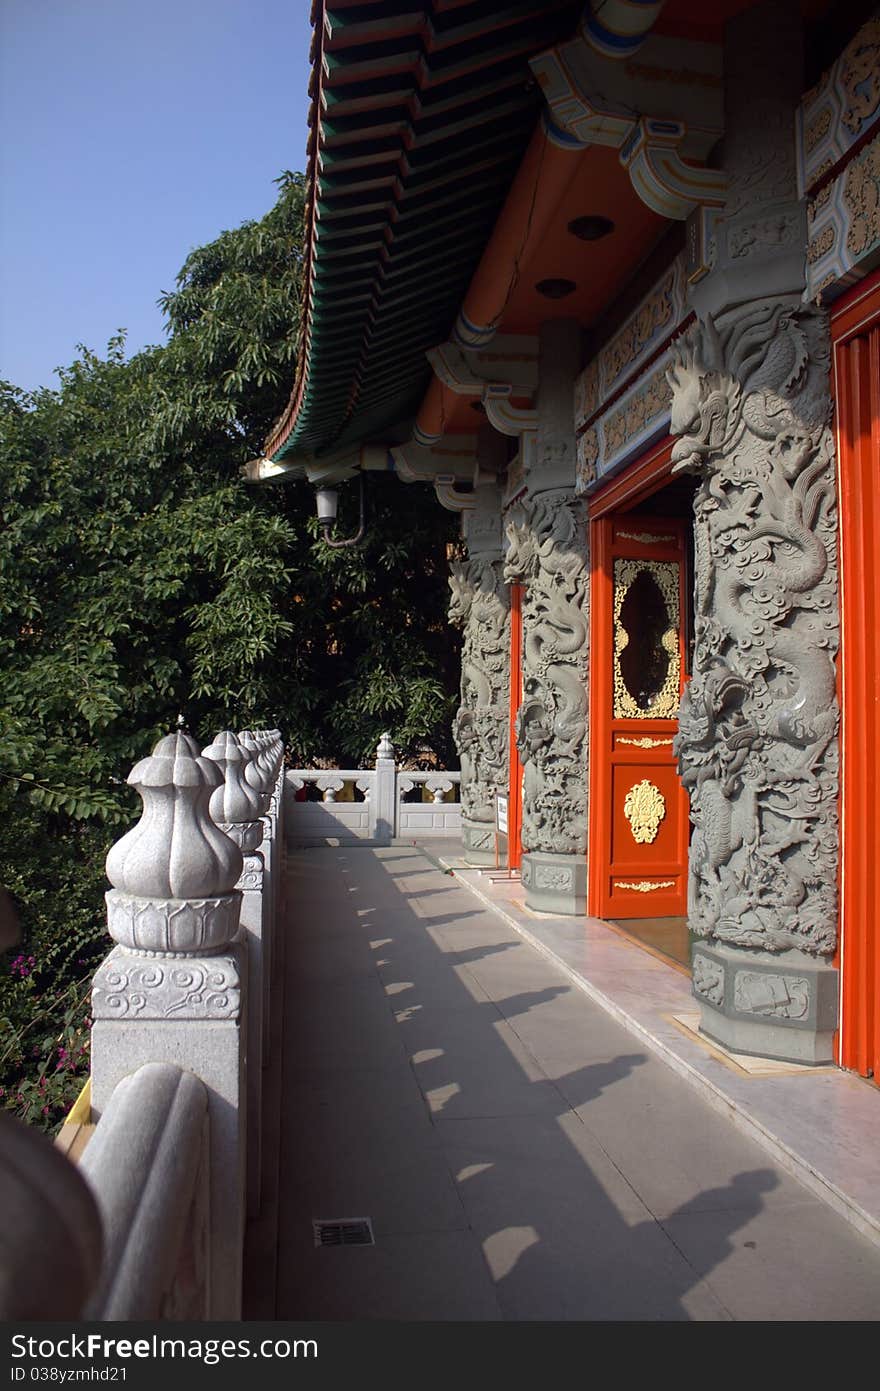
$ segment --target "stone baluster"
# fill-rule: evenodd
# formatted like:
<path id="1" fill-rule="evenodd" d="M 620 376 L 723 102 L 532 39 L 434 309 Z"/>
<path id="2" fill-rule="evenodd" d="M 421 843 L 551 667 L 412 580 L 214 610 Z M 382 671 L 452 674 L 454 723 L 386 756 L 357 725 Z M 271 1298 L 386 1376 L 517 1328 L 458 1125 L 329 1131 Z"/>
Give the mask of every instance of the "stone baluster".
<path id="1" fill-rule="evenodd" d="M 395 751 L 389 733 L 384 731 L 377 746 L 375 790 L 370 802 L 371 837 L 378 845 L 389 845 L 397 832 Z"/>
<path id="2" fill-rule="evenodd" d="M 318 777 L 316 784 L 322 793 L 322 799 L 324 803 L 335 804 L 337 793 L 343 791 L 345 784 L 343 779 L 334 775 Z"/>
<path id="3" fill-rule="evenodd" d="M 242 896 L 240 924 L 245 936 L 248 954 L 249 1000 L 247 1034 L 248 1072 L 248 1149 L 247 1180 L 248 1212 L 251 1217 L 259 1212 L 261 1183 L 262 1088 L 264 1001 L 268 986 L 265 976 L 267 945 L 271 931 L 267 898 L 264 892 L 264 858 L 260 848 L 263 840 L 262 797 L 245 779 L 245 770 L 251 760 L 250 750 L 243 749 L 233 731 L 225 730 L 217 734 L 213 742 L 203 750 L 203 757 L 212 761 L 222 772 L 223 780 L 212 792 L 209 804 L 210 814 L 222 831 L 238 845 L 243 854 L 243 868 L 237 886 Z"/>
<path id="4" fill-rule="evenodd" d="M 425 785 L 427 790 L 431 795 L 432 801 L 434 805 L 439 805 L 444 803 L 446 793 L 451 791 L 453 785 L 451 780 L 442 778 L 432 778 L 427 780 Z"/>
<path id="5" fill-rule="evenodd" d="M 262 1053 L 265 1064 L 269 1056 L 271 1009 L 271 986 L 273 951 L 274 915 L 271 910 L 276 897 L 275 833 L 278 819 L 272 815 L 272 805 L 275 774 L 265 757 L 266 737 L 259 732 L 244 730 L 237 735 L 240 746 L 249 755 L 244 767 L 244 779 L 259 797 L 262 835 L 258 850 L 261 860 L 258 885 L 256 865 L 253 867 L 254 887 L 259 889 L 263 905 L 264 927 L 262 938 L 263 971 L 262 988 Z"/>
<path id="6" fill-rule="evenodd" d="M 208 1092 L 209 1147 L 210 1317 L 217 1319 L 240 1318 L 244 1207 L 246 1110 L 245 1068 L 247 952 L 238 927 L 242 893 L 235 887 L 244 866 L 241 849 L 213 822 L 209 807 L 211 795 L 223 780 L 218 765 L 202 757 L 195 741 L 181 730 L 160 740 L 152 754 L 135 765 L 128 779 L 144 801 L 141 820 L 109 851 L 106 873 L 114 887 L 106 894 L 109 932 L 117 944 L 95 974 L 92 996 L 92 1108 L 97 1118 L 103 1114 L 120 1080 L 147 1063 L 172 1063 L 201 1077 Z"/>

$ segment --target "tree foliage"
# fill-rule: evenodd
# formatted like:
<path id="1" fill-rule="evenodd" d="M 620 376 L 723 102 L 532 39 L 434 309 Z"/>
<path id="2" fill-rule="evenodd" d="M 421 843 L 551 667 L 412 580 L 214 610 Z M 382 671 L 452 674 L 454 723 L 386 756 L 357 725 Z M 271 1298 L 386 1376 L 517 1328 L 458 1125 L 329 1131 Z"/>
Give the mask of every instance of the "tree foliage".
<path id="1" fill-rule="evenodd" d="M 286 173 L 273 210 L 191 253 L 162 305 L 171 331 L 167 344 L 126 357 L 122 333 L 101 357 L 83 347 L 55 388 L 27 394 L 4 384 L 0 400 L 0 855 L 17 867 L 11 887 L 26 928 L 20 963 L 0 984 L 0 1055 L 12 1069 L 24 1067 L 26 1049 L 8 1045 L 35 990 L 64 995 L 103 941 L 102 859 L 108 844 L 137 803 L 124 781 L 130 767 L 182 713 L 206 743 L 218 727 L 280 726 L 296 763 L 358 764 L 370 757 L 386 727 L 405 757 L 428 763 L 450 759 L 449 726 L 458 664 L 445 620 L 446 560 L 452 520 L 425 490 L 379 474 L 368 482 L 368 531 L 362 548 L 332 551 L 319 538 L 311 492 L 304 483 L 251 487 L 239 475 L 244 459 L 257 454 L 291 387 L 299 324 L 303 179 Z"/>

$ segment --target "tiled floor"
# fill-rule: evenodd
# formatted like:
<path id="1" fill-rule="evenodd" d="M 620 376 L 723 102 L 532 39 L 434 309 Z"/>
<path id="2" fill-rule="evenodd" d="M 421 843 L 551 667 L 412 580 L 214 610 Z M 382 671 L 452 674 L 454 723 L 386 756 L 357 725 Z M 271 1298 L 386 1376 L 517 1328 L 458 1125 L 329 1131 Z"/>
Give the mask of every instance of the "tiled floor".
<path id="1" fill-rule="evenodd" d="M 554 962 L 506 919 L 414 848 L 309 850 L 290 856 L 285 934 L 285 1021 L 275 1078 L 279 1101 L 277 1195 L 270 1184 L 260 1236 L 251 1243 L 248 1316 L 286 1319 L 581 1320 L 876 1319 L 880 1286 L 880 1251 L 711 1106 L 696 1088 L 573 982 L 570 969 Z M 315 1249 L 312 1219 L 372 1217 L 375 1246 Z M 638 989 L 659 992 L 661 964 L 644 955 Z M 277 1279 L 269 1280 L 277 1222 Z M 613 976 L 616 962 L 606 950 L 605 969 Z"/>
<path id="2" fill-rule="evenodd" d="M 613 920 L 610 925 L 641 943 L 657 951 L 664 957 L 684 968 L 689 968 L 690 956 L 690 940 L 686 918 L 674 917 L 646 918 L 622 920 Z"/>
<path id="3" fill-rule="evenodd" d="M 554 918 L 525 909 L 523 887 L 515 882 L 488 883 L 477 871 L 463 866 L 453 872 L 477 898 L 511 925 L 523 941 L 533 945 L 578 987 L 622 1023 L 745 1134 L 765 1145 L 776 1162 L 804 1182 L 871 1239 L 880 1244 L 880 1087 L 833 1067 L 815 1068 L 739 1059 L 700 1037 L 694 1029 L 694 1003 L 689 976 L 605 923 L 593 918 Z M 434 857 L 447 855 L 446 849 L 436 842 L 427 852 Z"/>

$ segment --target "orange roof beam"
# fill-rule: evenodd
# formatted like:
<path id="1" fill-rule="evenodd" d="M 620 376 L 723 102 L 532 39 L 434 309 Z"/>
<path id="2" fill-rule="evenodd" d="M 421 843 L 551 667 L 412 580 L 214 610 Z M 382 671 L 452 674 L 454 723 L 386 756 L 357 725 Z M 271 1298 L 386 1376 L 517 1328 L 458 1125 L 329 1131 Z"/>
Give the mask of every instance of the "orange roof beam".
<path id="1" fill-rule="evenodd" d="M 543 239 L 577 169 L 582 147 L 574 141 L 569 146 L 555 143 L 546 120 L 543 116 L 537 127 L 485 249 L 456 320 L 451 339 L 467 350 L 487 345 L 501 326 L 505 309 L 531 257 Z M 416 419 L 414 439 L 429 446 L 441 438 L 455 405 L 455 393 L 435 376 L 429 386 Z"/>
<path id="2" fill-rule="evenodd" d="M 473 278 L 456 321 L 452 340 L 467 348 L 481 347 L 488 343 L 500 326 L 507 303 L 533 253 L 545 234 L 576 170 L 582 149 L 577 141 L 565 146 L 552 140 L 546 119 L 541 118 Z"/>

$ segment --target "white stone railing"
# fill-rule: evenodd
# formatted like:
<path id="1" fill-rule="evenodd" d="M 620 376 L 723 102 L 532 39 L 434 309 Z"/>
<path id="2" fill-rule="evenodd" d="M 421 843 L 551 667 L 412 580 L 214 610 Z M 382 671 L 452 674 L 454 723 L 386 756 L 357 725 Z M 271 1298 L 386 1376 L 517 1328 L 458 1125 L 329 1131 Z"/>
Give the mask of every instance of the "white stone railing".
<path id="1" fill-rule="evenodd" d="M 103 1320 L 204 1320 L 211 1317 L 208 1259 L 211 1244 L 208 1167 L 210 1162 L 209 1101 L 206 1085 L 191 1072 L 169 1064 L 150 1063 L 124 1079 L 116 1086 L 103 1116 L 81 1158 L 80 1167 L 95 1194 L 103 1228 L 103 1258 L 100 1281 L 85 1311 L 85 1317 Z"/>
<path id="2" fill-rule="evenodd" d="M 76 1170 L 44 1137 L 4 1117 L 0 1126 L 0 1182 L 16 1191 L 17 1213 L 1 1238 L 4 1272 L 0 1274 L 0 1317 L 132 1319 L 239 1319 L 245 1218 L 259 1212 L 262 1073 L 270 1000 L 271 961 L 279 898 L 284 746 L 277 731 L 222 733 L 203 751 L 183 730 L 162 739 L 128 776 L 144 801 L 141 819 L 108 854 L 108 927 L 116 943 L 94 976 L 92 998 L 91 1120 L 97 1123 Z M 69 1252 L 63 1280 L 46 1281 L 47 1251 Z"/>
<path id="3" fill-rule="evenodd" d="M 41 1135 L 0 1116 L 0 1184 L 14 1194 L 15 1208 L 0 1238 L 0 1317 L 7 1319 L 239 1319 L 245 1222 L 260 1211 L 262 1073 L 267 1054 L 274 935 L 278 917 L 283 819 L 290 813 L 293 842 L 356 839 L 387 845 L 397 836 L 458 834 L 461 806 L 445 799 L 460 785 L 460 773 L 398 770 L 389 737 L 382 736 L 373 770 L 285 770 L 278 731 L 222 733 L 203 749 L 181 730 L 163 738 L 128 776 L 144 802 L 141 818 L 108 854 L 108 928 L 116 943 L 94 975 L 92 998 L 91 1134 L 76 1167 Z M 64 1278 L 45 1281 L 48 1251 L 64 1262 Z M 321 803 L 297 802 L 296 791 L 313 783 L 322 792 Z M 364 801 L 336 800 L 348 783 Z M 406 801 L 417 788 L 431 800 Z"/>
<path id="4" fill-rule="evenodd" d="M 461 772 L 430 773 L 411 771 L 397 774 L 396 835 L 403 838 L 419 834 L 432 837 L 452 837 L 461 835 L 461 806 L 457 796 L 454 802 L 446 801 L 447 793 L 454 791 L 460 796 Z M 431 795 L 431 800 L 409 803 L 404 800 L 404 794 L 420 786 Z"/>
<path id="5" fill-rule="evenodd" d="M 447 801 L 447 795 L 460 787 L 461 773 L 412 771 L 397 768 L 391 738 L 385 733 L 378 744 L 375 769 L 288 769 L 285 778 L 285 798 L 288 836 L 292 844 L 311 845 L 364 842 L 389 845 L 394 838 L 406 838 L 419 834 L 434 837 L 452 837 L 460 835 L 461 811 L 459 800 Z M 416 803 L 404 801 L 406 794 L 421 786 L 430 794 L 430 800 Z M 321 801 L 303 800 L 296 795 L 312 786 L 322 793 Z"/>

